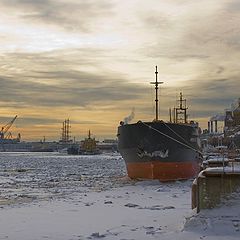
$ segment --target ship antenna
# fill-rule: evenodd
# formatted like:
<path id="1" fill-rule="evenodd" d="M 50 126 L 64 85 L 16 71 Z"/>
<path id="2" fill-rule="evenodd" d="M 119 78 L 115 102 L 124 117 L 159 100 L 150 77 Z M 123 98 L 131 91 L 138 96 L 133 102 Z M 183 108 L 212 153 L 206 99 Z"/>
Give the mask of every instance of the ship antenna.
<path id="1" fill-rule="evenodd" d="M 156 65 L 156 69 L 155 73 L 156 77 L 155 82 L 150 82 L 150 84 L 154 84 L 155 85 L 156 95 L 155 99 L 156 107 L 155 105 L 156 115 L 155 120 L 158 121 L 159 117 L 158 109 L 160 113 L 160 110 L 158 104 L 159 100 L 158 99 L 158 91 L 159 87 L 158 86 L 159 84 L 163 84 L 163 82 L 158 82 L 157 76 L 158 74 L 157 67 Z"/>

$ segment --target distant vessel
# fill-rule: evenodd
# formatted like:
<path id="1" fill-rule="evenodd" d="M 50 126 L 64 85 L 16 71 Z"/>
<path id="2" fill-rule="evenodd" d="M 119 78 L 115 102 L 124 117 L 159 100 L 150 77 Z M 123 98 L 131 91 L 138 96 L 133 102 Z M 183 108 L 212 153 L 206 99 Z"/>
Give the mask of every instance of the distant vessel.
<path id="1" fill-rule="evenodd" d="M 73 142 L 70 135 L 71 131 L 70 133 L 71 124 L 70 126 L 70 121 L 69 119 L 65 119 L 63 122 L 61 135 L 61 139 L 60 139 L 59 143 L 64 144 L 72 144 Z"/>
<path id="2" fill-rule="evenodd" d="M 89 129 L 88 133 L 88 137 L 86 138 L 81 142 L 80 146 L 72 146 L 67 149 L 68 154 L 79 155 L 93 155 L 101 153 L 97 146 L 97 143 L 95 139 L 91 137 L 91 133 Z"/>
<path id="3" fill-rule="evenodd" d="M 0 152 L 28 152 L 32 150 L 32 143 L 30 142 L 14 142 L 12 141 L 8 143 L 7 141 L 2 142 L 0 139 Z"/>
<path id="4" fill-rule="evenodd" d="M 97 143 L 95 139 L 96 138 L 91 137 L 91 133 L 89 129 L 88 133 L 88 137 L 83 141 L 82 140 L 81 147 L 81 151 L 82 151 L 86 154 L 96 154 L 100 153 L 98 148 L 97 147 Z"/>
<path id="5" fill-rule="evenodd" d="M 118 128 L 118 148 L 126 164 L 128 176 L 133 179 L 158 179 L 162 181 L 178 180 L 191 178 L 197 175 L 200 169 L 201 155 L 200 148 L 199 129 L 198 124 L 192 121 L 190 122 L 187 121 L 187 112 L 186 101 L 182 96 L 182 92 L 180 95 L 179 105 L 174 111 L 173 122 L 171 118 L 171 110 L 170 113 L 170 122 L 166 122 L 158 120 L 158 85 L 162 83 L 157 81 L 157 65 L 156 67 L 156 81 L 151 84 L 155 84 L 156 96 L 156 117 L 154 121 L 150 122 L 146 122 L 138 121 L 137 123 L 127 124 L 120 122 L 120 126 Z"/>
<path id="6" fill-rule="evenodd" d="M 32 147 L 30 151 L 33 152 L 54 152 L 55 148 L 55 146 L 48 142 L 47 143 L 45 142 L 36 142 L 32 144 Z"/>

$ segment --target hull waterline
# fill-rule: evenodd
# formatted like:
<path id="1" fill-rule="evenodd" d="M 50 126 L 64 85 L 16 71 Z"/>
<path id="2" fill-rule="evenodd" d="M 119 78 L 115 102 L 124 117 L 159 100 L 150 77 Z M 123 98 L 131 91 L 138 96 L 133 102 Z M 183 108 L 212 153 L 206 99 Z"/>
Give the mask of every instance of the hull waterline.
<path id="1" fill-rule="evenodd" d="M 157 161 L 153 162 L 133 163 L 126 163 L 126 164 L 128 175 L 131 179 L 157 179 L 161 181 L 168 181 L 181 180 L 188 179 L 192 178 L 198 174 L 199 170 L 199 164 L 197 163 L 181 162 L 172 162 L 168 163 L 164 162 Z"/>
<path id="2" fill-rule="evenodd" d="M 119 126 L 118 131 L 118 144 L 119 150 L 126 164 L 128 176 L 133 179 L 158 179 L 161 181 L 179 180 L 192 178 L 197 175 L 200 169 L 200 165 L 201 159 L 198 151 L 199 147 L 197 142 L 198 138 L 198 133 L 196 127 L 182 124 L 175 124 L 159 122 L 154 122 L 142 123 L 138 123 Z"/>

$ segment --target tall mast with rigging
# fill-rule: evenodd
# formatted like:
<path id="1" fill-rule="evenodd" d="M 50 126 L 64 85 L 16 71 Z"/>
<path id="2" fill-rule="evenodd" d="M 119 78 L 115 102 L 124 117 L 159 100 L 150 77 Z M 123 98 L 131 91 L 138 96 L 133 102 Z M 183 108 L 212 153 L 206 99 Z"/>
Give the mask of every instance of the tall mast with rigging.
<path id="1" fill-rule="evenodd" d="M 155 82 L 150 82 L 150 84 L 154 84 L 155 86 L 155 95 L 156 93 L 155 100 L 155 110 L 156 112 L 155 121 L 158 121 L 159 119 L 159 115 L 160 109 L 159 111 L 159 106 L 158 101 L 159 103 L 158 96 L 158 91 L 159 87 L 158 86 L 159 84 L 163 84 L 163 82 L 158 82 L 157 76 L 158 74 L 157 67 L 156 65 L 156 69 L 155 73 L 156 77 Z"/>

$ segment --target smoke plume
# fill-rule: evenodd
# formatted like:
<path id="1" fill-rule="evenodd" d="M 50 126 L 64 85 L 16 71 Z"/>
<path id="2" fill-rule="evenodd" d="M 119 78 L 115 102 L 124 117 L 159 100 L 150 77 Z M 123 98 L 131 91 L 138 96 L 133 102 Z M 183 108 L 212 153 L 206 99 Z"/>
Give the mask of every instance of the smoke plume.
<path id="1" fill-rule="evenodd" d="M 123 119 L 124 124 L 127 124 L 134 119 L 135 114 L 135 110 L 133 107 L 131 114 L 128 116 L 124 118 L 124 121 Z"/>
<path id="2" fill-rule="evenodd" d="M 210 121 L 216 121 L 214 120 L 220 121 L 224 121 L 225 119 L 225 115 L 222 115 L 218 114 L 216 115 L 212 117 L 211 117 Z"/>

